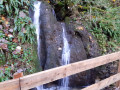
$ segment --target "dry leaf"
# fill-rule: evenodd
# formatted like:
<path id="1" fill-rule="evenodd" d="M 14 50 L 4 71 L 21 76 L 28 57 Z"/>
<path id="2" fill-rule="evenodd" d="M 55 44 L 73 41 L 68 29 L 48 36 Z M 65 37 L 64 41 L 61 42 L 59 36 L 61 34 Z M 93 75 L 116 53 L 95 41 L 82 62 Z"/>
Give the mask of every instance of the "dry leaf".
<path id="1" fill-rule="evenodd" d="M 12 41 L 12 42 L 17 43 L 18 43 L 18 39 L 16 38 L 15 37 Z"/>
<path id="2" fill-rule="evenodd" d="M 0 48 L 2 48 L 4 50 L 8 50 L 8 48 L 7 44 L 1 43 L 0 44 Z"/>
<path id="3" fill-rule="evenodd" d="M 89 37 L 90 41 L 92 38 L 90 35 Z"/>
<path id="4" fill-rule="evenodd" d="M 2 16 L 1 20 L 2 19 L 4 22 L 6 20 L 5 17 Z"/>
<path id="5" fill-rule="evenodd" d="M 84 30 L 84 27 L 80 26 L 79 25 L 76 29 L 80 30 Z"/>

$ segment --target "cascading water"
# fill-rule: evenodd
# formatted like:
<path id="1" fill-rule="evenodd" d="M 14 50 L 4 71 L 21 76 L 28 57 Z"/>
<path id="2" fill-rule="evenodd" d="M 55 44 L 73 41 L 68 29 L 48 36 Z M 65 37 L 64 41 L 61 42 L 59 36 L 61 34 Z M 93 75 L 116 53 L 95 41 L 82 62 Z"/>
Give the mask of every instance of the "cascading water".
<path id="1" fill-rule="evenodd" d="M 41 2 L 40 1 L 36 1 L 34 4 L 34 21 L 33 22 L 36 28 L 37 40 L 37 48 L 38 52 L 37 50 L 38 56 L 39 61 L 40 59 L 40 54 L 39 56 L 40 52 L 40 45 L 41 47 L 40 42 L 40 24 L 41 26 L 40 17 L 40 10 Z M 65 33 L 66 33 L 65 24 L 63 23 L 61 23 L 63 32 L 63 44 L 64 44 L 63 48 L 62 57 L 62 65 L 66 65 L 69 64 L 70 60 L 70 50 L 69 46 Z M 43 84 L 42 86 L 35 87 L 38 89 L 36 90 L 67 90 L 68 88 L 69 81 L 69 77 L 67 77 L 63 79 L 61 85 L 61 87 L 54 87 L 46 89 L 43 88 Z M 55 12 L 52 13 L 55 15 Z"/>
<path id="2" fill-rule="evenodd" d="M 40 1 L 36 1 L 35 3 L 34 1 L 34 21 L 33 22 L 36 28 L 37 40 L 37 51 L 39 61 L 40 59 L 40 54 L 39 56 L 40 50 L 40 24 L 41 24 L 39 19 L 40 17 L 40 10 L 41 2 Z M 37 90 L 43 90 L 43 85 L 40 86 L 35 88 L 37 88 Z"/>
<path id="3" fill-rule="evenodd" d="M 65 65 L 69 64 L 70 62 L 70 51 L 69 44 L 67 40 L 65 32 L 66 32 L 65 24 L 63 23 L 61 23 L 63 31 L 63 42 L 64 46 L 63 46 L 62 59 L 62 64 Z M 61 85 L 62 86 L 66 89 L 64 90 L 67 90 L 69 83 L 69 77 L 67 77 L 63 79 Z"/>
<path id="4" fill-rule="evenodd" d="M 37 50 L 38 58 L 40 61 L 40 54 L 39 56 L 40 50 L 40 23 L 39 19 L 40 15 L 40 8 L 41 2 L 38 2 L 38 1 L 34 3 L 34 22 L 33 22 L 36 28 L 37 40 Z"/>

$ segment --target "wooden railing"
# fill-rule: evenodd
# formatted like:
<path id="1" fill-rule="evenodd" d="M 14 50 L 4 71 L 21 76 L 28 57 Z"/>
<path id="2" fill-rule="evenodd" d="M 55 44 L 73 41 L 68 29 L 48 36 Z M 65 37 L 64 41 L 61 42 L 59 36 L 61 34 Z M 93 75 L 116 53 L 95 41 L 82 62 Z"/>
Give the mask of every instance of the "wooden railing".
<path id="1" fill-rule="evenodd" d="M 91 59 L 89 59 L 82 61 L 70 64 L 63 66 L 58 67 L 44 71 L 36 73 L 15 79 L 3 82 L 0 83 L 0 90 L 27 90 L 34 87 L 48 83 L 65 77 L 68 76 L 78 73 L 94 68 L 100 66 L 114 61 L 119 60 L 118 74 L 117 72 L 117 74 L 110 77 L 106 79 L 94 84 L 83 89 L 81 90 L 99 90 L 106 87 L 106 86 L 110 86 L 109 85 L 114 83 L 117 82 L 117 86 L 120 87 L 120 81 L 119 83 L 120 77 L 120 51 L 115 53 L 114 53 L 98 57 Z"/>

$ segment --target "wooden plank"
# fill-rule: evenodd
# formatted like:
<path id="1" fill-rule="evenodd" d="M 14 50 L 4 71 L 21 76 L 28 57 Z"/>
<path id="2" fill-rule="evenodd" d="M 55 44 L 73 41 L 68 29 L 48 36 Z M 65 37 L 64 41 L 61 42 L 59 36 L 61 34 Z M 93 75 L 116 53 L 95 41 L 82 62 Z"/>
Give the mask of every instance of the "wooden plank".
<path id="1" fill-rule="evenodd" d="M 87 87 L 88 88 L 81 89 L 84 90 L 100 90 L 116 82 L 120 80 L 120 73 L 117 74 L 112 76 L 97 83 Z"/>
<path id="2" fill-rule="evenodd" d="M 67 76 L 69 76 L 83 71 L 97 67 L 101 65 L 107 64 L 107 63 L 115 61 L 119 59 L 120 57 L 120 52 L 115 52 L 117 53 L 114 53 L 102 56 L 96 58 L 90 59 L 83 61 L 78 62 L 66 65 L 67 66 L 63 66 L 51 69 L 41 72 L 26 76 L 20 78 L 21 88 L 22 90 L 26 90 L 32 88 L 36 86 L 42 85 L 56 80 L 63 78 Z"/>
<path id="3" fill-rule="evenodd" d="M 118 69 L 118 73 L 120 73 L 120 60 L 119 58 Z M 120 88 L 120 82 L 119 80 L 116 84 L 116 87 Z"/>
<path id="4" fill-rule="evenodd" d="M 15 79 L 6 81 L 0 83 L 0 90 L 20 90 L 20 86 L 19 88 L 20 84 L 19 86 L 20 82 L 19 84 L 19 79 Z"/>

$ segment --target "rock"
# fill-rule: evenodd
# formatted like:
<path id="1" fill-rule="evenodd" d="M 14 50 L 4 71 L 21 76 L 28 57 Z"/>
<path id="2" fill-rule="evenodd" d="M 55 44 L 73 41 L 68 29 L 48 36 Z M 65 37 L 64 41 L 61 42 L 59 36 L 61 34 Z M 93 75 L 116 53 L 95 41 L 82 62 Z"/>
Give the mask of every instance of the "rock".
<path id="1" fill-rule="evenodd" d="M 45 49 L 46 54 L 45 52 L 46 58 L 44 70 L 45 68 L 45 70 L 48 69 L 60 66 L 61 64 L 60 65 L 61 61 L 61 57 L 62 51 L 57 49 L 60 47 L 62 47 L 63 42 L 62 39 L 62 31 L 61 24 L 58 22 L 57 21 L 52 12 L 52 8 L 47 4 L 42 4 L 41 7 L 41 18 L 40 16 L 41 24 L 41 38 L 42 36 L 41 40 L 43 43 L 42 45 L 46 44 L 44 45 L 46 46 Z M 41 53 L 41 57 L 43 56 Z"/>
<path id="2" fill-rule="evenodd" d="M 22 11 L 19 12 L 19 17 L 25 18 L 26 16 L 26 14 Z"/>
<path id="3" fill-rule="evenodd" d="M 85 30 L 83 26 L 80 26 L 79 28 L 82 33 L 82 35 L 80 32 L 76 32 L 73 26 L 75 25 L 71 24 L 66 24 L 67 32 L 67 38 L 69 42 L 71 51 L 70 63 L 72 63 L 84 60 L 90 58 L 92 58 L 91 51 L 90 51 L 86 49 L 88 47 L 84 45 L 89 45 L 90 42 L 88 37 L 89 37 L 88 35 L 88 31 L 87 33 L 83 33 L 85 32 Z M 89 85 L 91 82 L 92 84 L 94 80 L 92 76 L 92 71 L 90 70 L 83 72 L 70 76 L 69 83 L 70 81 L 69 86 L 72 87 L 86 86 Z M 85 38 L 84 34 L 87 36 Z M 89 55 L 90 53 L 91 57 Z M 94 54 L 93 57 L 95 57 Z M 86 39 L 87 37 L 88 39 Z M 83 41 L 84 40 L 86 41 Z"/>
<path id="4" fill-rule="evenodd" d="M 40 21 L 41 25 L 40 31 L 41 29 L 40 38 L 40 42 L 41 40 L 40 47 L 40 53 L 39 53 L 41 60 L 40 58 L 40 63 L 42 67 L 43 70 L 54 68 L 62 65 L 62 55 L 63 39 L 63 35 L 62 37 L 63 32 L 62 28 L 61 23 L 57 21 L 53 13 L 52 14 L 52 9 L 50 5 L 43 3 L 41 4 Z M 66 24 L 66 34 L 70 47 L 71 52 L 70 59 L 70 63 L 72 63 L 84 60 L 86 59 L 95 57 L 99 55 L 98 51 L 98 47 L 96 42 L 91 34 L 87 32 L 83 26 L 79 26 L 78 29 L 80 30 L 75 30 L 74 25 L 72 24 Z M 72 87 L 76 87 L 89 85 L 92 81 L 93 83 L 92 72 L 93 71 L 89 70 L 87 71 L 70 76 L 70 82 L 69 86 Z M 33 22 L 34 20 L 33 15 L 34 17 L 34 10 L 33 12 L 31 8 L 30 11 L 30 16 Z"/>

